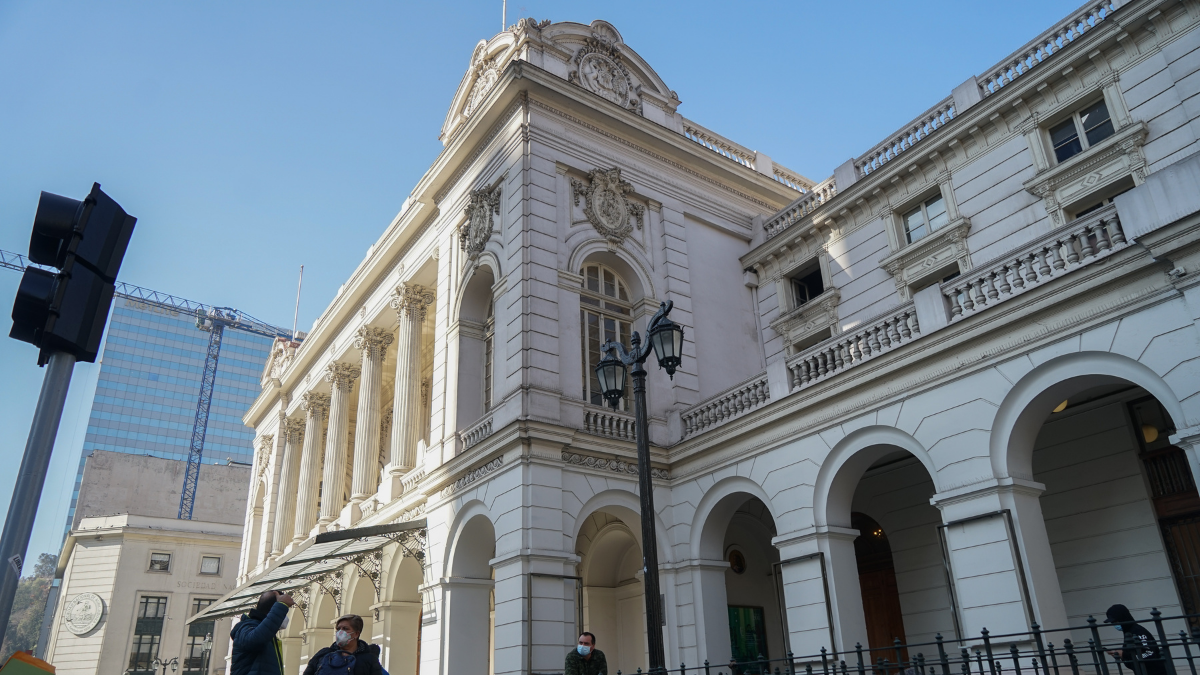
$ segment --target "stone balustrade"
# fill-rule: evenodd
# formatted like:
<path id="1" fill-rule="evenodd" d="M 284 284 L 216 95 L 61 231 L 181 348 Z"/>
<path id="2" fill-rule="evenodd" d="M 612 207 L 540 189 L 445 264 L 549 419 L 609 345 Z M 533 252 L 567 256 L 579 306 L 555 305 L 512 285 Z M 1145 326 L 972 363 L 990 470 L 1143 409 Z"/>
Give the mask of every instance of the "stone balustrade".
<path id="1" fill-rule="evenodd" d="M 862 324 L 856 330 L 835 336 L 808 349 L 788 360 L 787 364 L 792 376 L 792 391 L 796 391 L 816 382 L 855 366 L 880 354 L 912 341 L 921 336 L 914 304 L 910 302 L 903 306 Z"/>
<path id="2" fill-rule="evenodd" d="M 460 435 L 464 451 L 472 447 L 488 437 L 494 432 L 492 416 L 489 414 L 487 417 L 465 430 Z"/>
<path id="3" fill-rule="evenodd" d="M 804 218 L 835 195 L 837 191 L 835 179 L 831 177 L 815 185 L 803 195 L 763 224 L 765 238 L 769 240 Z"/>
<path id="4" fill-rule="evenodd" d="M 941 285 L 943 295 L 951 312 L 950 321 L 956 321 L 1011 298 L 1083 266 L 1103 258 L 1128 245 L 1114 207 L 1110 205 L 1085 217 L 1070 222 L 1012 253 Z"/>
<path id="5" fill-rule="evenodd" d="M 591 434 L 622 440 L 634 441 L 636 437 L 634 417 L 604 409 L 587 408 L 584 412 L 584 431 Z"/>
<path id="6" fill-rule="evenodd" d="M 684 136 L 691 140 L 748 168 L 756 169 L 755 163 L 756 153 L 718 134 L 684 118 L 683 122 Z"/>
<path id="7" fill-rule="evenodd" d="M 770 398 L 767 376 L 763 373 L 747 381 L 734 386 L 688 409 L 681 414 L 684 438 L 737 417 L 766 403 Z"/>
<path id="8" fill-rule="evenodd" d="M 978 80 L 982 96 L 987 97 L 997 92 L 1002 88 L 1065 47 L 1080 36 L 1106 19 L 1122 4 L 1123 0 L 1106 0 L 1088 5 L 1061 23 L 1044 32 L 985 72 L 985 76 Z"/>
<path id="9" fill-rule="evenodd" d="M 944 99 L 906 125 L 898 132 L 892 135 L 855 160 L 854 165 L 859 176 L 865 176 L 881 167 L 916 144 L 953 119 L 957 113 L 952 95 Z"/>

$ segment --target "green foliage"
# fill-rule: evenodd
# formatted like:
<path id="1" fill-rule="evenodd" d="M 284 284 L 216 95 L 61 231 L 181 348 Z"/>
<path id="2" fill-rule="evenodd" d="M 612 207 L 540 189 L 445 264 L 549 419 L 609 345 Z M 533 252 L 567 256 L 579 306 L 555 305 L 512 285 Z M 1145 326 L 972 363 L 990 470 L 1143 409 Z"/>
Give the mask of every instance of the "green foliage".
<path id="1" fill-rule="evenodd" d="M 21 650 L 32 650 L 36 647 L 43 618 L 46 602 L 57 562 L 57 555 L 42 553 L 34 567 L 34 574 L 23 578 L 19 581 L 3 645 L 0 649 L 0 665 L 14 652 Z"/>

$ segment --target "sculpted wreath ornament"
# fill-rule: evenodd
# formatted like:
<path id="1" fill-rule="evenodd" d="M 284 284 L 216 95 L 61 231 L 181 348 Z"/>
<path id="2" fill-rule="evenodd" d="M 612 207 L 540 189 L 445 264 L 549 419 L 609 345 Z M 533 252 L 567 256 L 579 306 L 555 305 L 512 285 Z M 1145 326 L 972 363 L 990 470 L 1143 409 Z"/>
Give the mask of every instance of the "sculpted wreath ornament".
<path id="1" fill-rule="evenodd" d="M 644 206 L 627 200 L 626 195 L 634 190 L 629 182 L 621 180 L 620 167 L 610 169 L 596 169 L 589 172 L 587 184 L 575 179 L 571 181 L 575 206 L 579 205 L 581 195 L 584 199 L 584 214 L 599 233 L 614 245 L 620 245 L 632 231 L 633 226 L 631 221 L 636 221 L 639 230 L 643 228 Z"/>

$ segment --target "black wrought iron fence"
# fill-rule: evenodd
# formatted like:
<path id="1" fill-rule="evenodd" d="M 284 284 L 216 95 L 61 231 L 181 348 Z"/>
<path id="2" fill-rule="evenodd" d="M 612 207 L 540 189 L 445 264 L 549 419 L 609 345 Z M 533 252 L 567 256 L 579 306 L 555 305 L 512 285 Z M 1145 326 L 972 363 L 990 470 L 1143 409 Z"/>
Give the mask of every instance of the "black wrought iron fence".
<path id="1" fill-rule="evenodd" d="M 1200 656 L 1200 615 L 1163 616 L 1154 608 L 1149 619 L 1140 623 L 1153 635 L 1156 653 L 1139 650 L 1137 654 L 1123 654 L 1124 635 L 1090 616 L 1085 625 L 1047 630 L 1034 623 L 1028 632 L 992 635 L 985 627 L 975 638 L 946 639 L 939 633 L 932 642 L 906 644 L 897 639 L 892 646 L 872 649 L 859 645 L 852 651 L 840 653 L 822 648 L 819 653 L 801 656 L 788 653 L 784 659 L 770 659 L 760 655 L 758 659 L 717 664 L 681 665 L 654 673 L 639 668 L 636 672 L 651 675 L 1198 675 L 1196 658 Z M 617 675 L 635 675 L 617 670 Z"/>

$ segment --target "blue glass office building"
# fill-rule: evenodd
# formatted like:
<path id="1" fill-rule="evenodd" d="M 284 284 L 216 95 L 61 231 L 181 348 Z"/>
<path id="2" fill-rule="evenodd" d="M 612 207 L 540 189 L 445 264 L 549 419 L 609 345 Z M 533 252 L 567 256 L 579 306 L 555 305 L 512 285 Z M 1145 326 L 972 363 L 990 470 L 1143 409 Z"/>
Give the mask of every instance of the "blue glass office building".
<path id="1" fill-rule="evenodd" d="M 118 295 L 113 302 L 95 393 L 67 519 L 68 530 L 73 524 L 85 458 L 95 449 L 187 460 L 210 333 L 197 329 L 194 314 Z M 253 431 L 242 424 L 241 417 L 261 392 L 260 379 L 273 339 L 229 328 L 224 330 L 203 453 L 204 463 L 253 462 Z"/>

